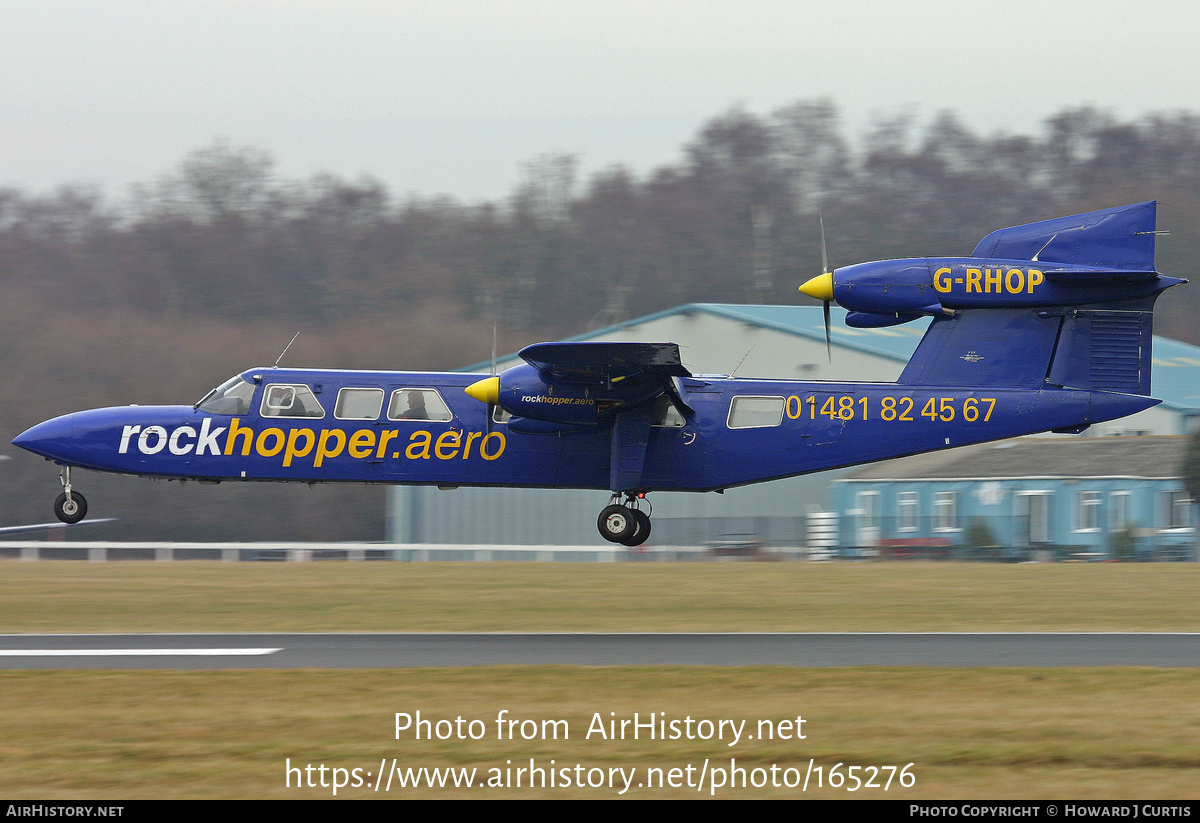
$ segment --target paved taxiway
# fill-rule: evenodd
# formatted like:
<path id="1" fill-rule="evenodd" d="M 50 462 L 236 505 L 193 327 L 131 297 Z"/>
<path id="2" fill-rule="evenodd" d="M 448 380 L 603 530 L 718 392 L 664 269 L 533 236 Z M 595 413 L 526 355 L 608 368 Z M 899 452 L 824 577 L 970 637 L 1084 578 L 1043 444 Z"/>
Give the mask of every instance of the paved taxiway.
<path id="1" fill-rule="evenodd" d="M 84 669 L 387 668 L 523 664 L 602 665 L 775 665 L 801 667 L 856 666 L 1027 666 L 1031 667 L 1100 666 L 1200 667 L 1200 633 L 906 633 L 584 634 L 580 633 L 514 634 L 423 633 L 419 634 L 218 634 L 0 635 L 0 669 Z"/>

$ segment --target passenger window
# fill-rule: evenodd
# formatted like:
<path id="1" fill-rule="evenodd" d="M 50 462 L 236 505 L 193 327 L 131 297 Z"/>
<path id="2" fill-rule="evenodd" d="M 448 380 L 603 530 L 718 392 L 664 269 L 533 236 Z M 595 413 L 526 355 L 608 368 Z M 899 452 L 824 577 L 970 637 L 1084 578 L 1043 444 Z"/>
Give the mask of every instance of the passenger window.
<path id="1" fill-rule="evenodd" d="M 323 418 L 325 413 L 311 389 L 305 385 L 270 384 L 265 390 L 260 412 L 263 417 L 284 417 Z"/>
<path id="2" fill-rule="evenodd" d="M 784 409 L 784 397 L 746 396 L 733 398 L 727 422 L 729 428 L 736 429 L 778 426 L 781 422 Z"/>
<path id="3" fill-rule="evenodd" d="M 388 409 L 388 420 L 413 420 L 443 422 L 451 421 L 453 416 L 438 392 L 434 389 L 422 388 L 402 388 L 392 393 Z"/>
<path id="4" fill-rule="evenodd" d="M 652 418 L 652 425 L 658 427 L 681 427 L 685 425 L 685 419 L 667 394 L 662 394 L 655 402 Z"/>
<path id="5" fill-rule="evenodd" d="M 335 418 L 346 420 L 373 420 L 377 419 L 382 409 L 384 394 L 383 389 L 367 388 L 343 388 L 339 392 L 335 408 Z"/>

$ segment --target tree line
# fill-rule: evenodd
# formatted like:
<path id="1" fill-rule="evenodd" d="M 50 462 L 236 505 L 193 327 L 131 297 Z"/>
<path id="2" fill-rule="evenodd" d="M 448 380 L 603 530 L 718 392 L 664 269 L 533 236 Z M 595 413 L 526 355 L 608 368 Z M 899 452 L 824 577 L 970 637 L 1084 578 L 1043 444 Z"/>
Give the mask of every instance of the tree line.
<path id="1" fill-rule="evenodd" d="M 397 198 L 380 182 L 321 176 L 305 181 L 279 179 L 268 153 L 220 143 L 193 153 L 162 179 L 136 187 L 125 201 L 113 203 L 87 188 L 64 188 L 47 196 L 0 190 L 0 285 L 32 288 L 73 306 L 130 308 L 155 318 L 217 317 L 232 320 L 270 316 L 326 323 L 371 313 L 408 314 L 430 302 L 451 306 L 464 317 L 491 320 L 516 329 L 569 333 L 685 302 L 795 302 L 797 284 L 820 267 L 818 215 L 824 214 L 833 265 L 889 256 L 966 253 L 983 234 L 1002 226 L 1141 199 L 1163 201 L 1163 223 L 1175 236 L 1161 243 L 1160 269 L 1185 276 L 1200 213 L 1200 116 L 1190 113 L 1152 114 L 1127 122 L 1095 108 L 1068 109 L 1046 120 L 1040 135 L 977 134 L 947 111 L 922 126 L 910 115 L 880 120 L 857 142 L 846 138 L 833 102 L 800 102 L 764 116 L 735 108 L 707 122 L 686 148 L 683 161 L 640 176 L 617 166 L 581 180 L 571 156 L 542 156 L 527 163 L 517 188 L 504 200 L 470 206 L 445 197 Z M 1163 332 L 1200 343 L 1196 327 L 1175 311 Z"/>

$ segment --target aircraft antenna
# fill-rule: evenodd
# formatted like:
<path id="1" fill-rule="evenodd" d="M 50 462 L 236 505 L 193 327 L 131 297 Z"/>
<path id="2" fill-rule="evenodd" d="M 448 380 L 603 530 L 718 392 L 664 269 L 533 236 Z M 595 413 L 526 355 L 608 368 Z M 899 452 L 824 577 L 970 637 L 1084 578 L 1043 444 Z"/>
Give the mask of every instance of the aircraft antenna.
<path id="1" fill-rule="evenodd" d="M 745 361 L 752 352 L 756 346 L 757 342 L 751 345 L 751 346 L 746 353 L 742 358 L 737 365 L 734 370 L 730 375 L 731 377 L 735 376 L 737 372 L 741 367 Z"/>
<path id="2" fill-rule="evenodd" d="M 1039 259 L 1040 254 L 1051 244 L 1056 237 L 1057 237 L 1058 233 L 1055 233 L 1031 258 L 1031 262 L 1040 262 Z"/>
<path id="3" fill-rule="evenodd" d="M 287 345 L 280 354 L 274 363 L 273 368 L 278 368 L 280 362 L 287 351 L 298 336 L 300 332 L 297 331 Z"/>

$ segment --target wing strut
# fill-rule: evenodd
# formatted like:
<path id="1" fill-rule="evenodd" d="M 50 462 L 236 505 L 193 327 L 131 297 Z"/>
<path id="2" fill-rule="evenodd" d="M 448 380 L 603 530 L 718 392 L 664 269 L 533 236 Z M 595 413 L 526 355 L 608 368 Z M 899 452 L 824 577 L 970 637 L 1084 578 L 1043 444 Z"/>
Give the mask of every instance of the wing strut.
<path id="1" fill-rule="evenodd" d="M 628 492 L 640 489 L 647 448 L 651 427 L 651 407 L 647 404 L 617 415 L 612 428 L 610 454 L 610 487 L 613 492 Z"/>

